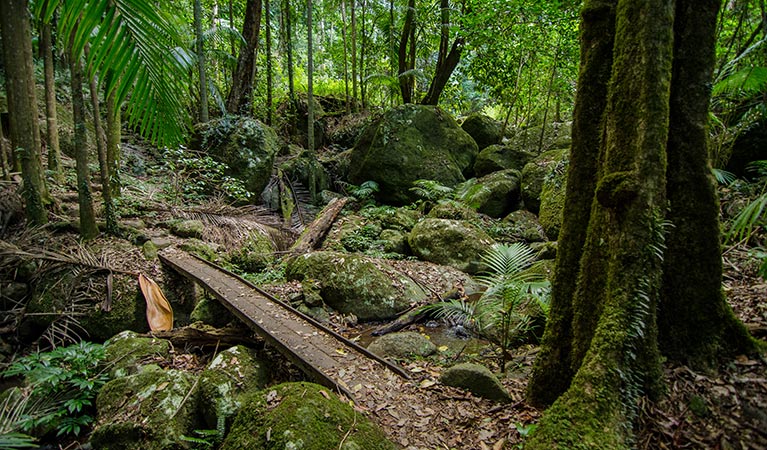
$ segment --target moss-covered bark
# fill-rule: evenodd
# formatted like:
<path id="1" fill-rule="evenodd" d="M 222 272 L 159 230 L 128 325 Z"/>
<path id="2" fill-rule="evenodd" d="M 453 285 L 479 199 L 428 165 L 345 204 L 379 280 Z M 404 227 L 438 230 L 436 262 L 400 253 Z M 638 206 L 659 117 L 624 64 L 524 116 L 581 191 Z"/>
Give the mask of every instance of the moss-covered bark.
<path id="1" fill-rule="evenodd" d="M 721 289 L 722 268 L 718 201 L 711 174 L 707 148 L 707 130 L 710 83 L 715 60 L 714 47 L 716 17 L 721 2 L 717 0 L 678 0 L 675 24 L 675 52 L 671 98 L 671 121 L 667 148 L 669 167 L 668 179 L 669 219 L 674 225 L 668 236 L 663 281 L 662 313 L 659 318 L 661 347 L 666 356 L 681 363 L 704 367 L 714 365 L 720 356 L 753 351 L 755 346 L 742 324 L 737 321 L 726 303 Z"/>
<path id="2" fill-rule="evenodd" d="M 570 354 L 572 339 L 572 302 L 580 267 L 580 261 L 589 220 L 596 181 L 601 135 L 601 128 L 612 59 L 615 7 L 618 0 L 594 0 L 586 2 L 581 13 L 582 18 L 581 37 L 581 62 L 573 125 L 573 137 L 565 203 L 557 257 L 557 267 L 555 279 L 552 285 L 552 305 L 540 355 L 537 359 L 529 389 L 530 400 L 535 404 L 544 405 L 550 404 L 569 387 L 573 372 Z"/>

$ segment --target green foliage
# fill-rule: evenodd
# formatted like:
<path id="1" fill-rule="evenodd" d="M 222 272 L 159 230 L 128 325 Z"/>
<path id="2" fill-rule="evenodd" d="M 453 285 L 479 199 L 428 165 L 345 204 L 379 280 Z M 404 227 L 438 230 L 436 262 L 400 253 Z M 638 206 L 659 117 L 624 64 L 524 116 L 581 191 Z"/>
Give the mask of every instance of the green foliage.
<path id="1" fill-rule="evenodd" d="M 279 263 L 268 267 L 257 274 L 247 273 L 242 274 L 243 277 L 250 282 L 256 285 L 259 285 L 282 283 L 286 282 L 286 263 Z"/>
<path id="2" fill-rule="evenodd" d="M 34 438 L 31 437 L 22 433 L 5 433 L 0 435 L 0 449 L 6 450 L 24 448 L 38 448 L 38 445 L 34 443 Z"/>
<path id="3" fill-rule="evenodd" d="M 224 435 L 218 429 L 206 430 L 202 429 L 193 431 L 199 437 L 194 437 L 182 435 L 180 440 L 193 444 L 191 449 L 199 450 L 203 450 L 215 448 L 222 442 Z"/>
<path id="4" fill-rule="evenodd" d="M 767 215 L 767 160 L 763 160 L 752 162 L 749 166 L 750 169 L 758 174 L 763 180 L 762 190 L 760 195 L 743 208 L 734 218 L 727 237 L 728 241 L 739 241 L 748 238 L 752 233 L 756 227 L 762 225 Z"/>
<path id="5" fill-rule="evenodd" d="M 497 344 L 501 351 L 501 368 L 505 365 L 509 349 L 516 339 L 530 331 L 532 319 L 525 307 L 530 301 L 536 302 L 545 315 L 549 311 L 548 299 L 549 283 L 539 274 L 525 270 L 535 262 L 535 252 L 523 243 L 515 243 L 510 245 L 497 244 L 481 257 L 489 268 L 487 273 L 477 278 L 486 289 L 481 298 L 475 302 L 468 302 L 461 299 L 429 305 L 423 308 L 431 311 L 438 317 L 461 323 L 474 333 Z"/>
<path id="6" fill-rule="evenodd" d="M 716 168 L 712 168 L 711 170 L 717 182 L 721 185 L 728 185 L 735 181 L 736 177 L 734 174 L 725 170 Z"/>
<path id="7" fill-rule="evenodd" d="M 253 194 L 245 188 L 244 184 L 241 180 L 225 175 L 229 168 L 226 164 L 218 162 L 208 155 L 193 153 L 182 146 L 175 149 L 164 148 L 163 159 L 167 170 L 171 177 L 167 193 L 174 202 L 191 201 L 199 201 L 207 197 L 215 195 L 223 195 L 236 202 L 246 202 L 252 198 Z"/>
<path id="8" fill-rule="evenodd" d="M 364 206 L 365 205 L 374 204 L 374 194 L 380 190 L 378 183 L 371 180 L 369 180 L 364 182 L 359 186 L 346 183 L 343 186 L 347 193 Z"/>
<path id="9" fill-rule="evenodd" d="M 452 197 L 454 193 L 454 189 L 443 185 L 434 180 L 425 180 L 421 179 L 413 182 L 413 187 L 410 188 L 410 191 L 414 192 L 419 198 L 427 202 L 435 202 Z"/>
<path id="10" fill-rule="evenodd" d="M 15 360 L 3 373 L 3 377 L 24 376 L 27 384 L 31 388 L 30 401 L 34 402 L 49 399 L 56 399 L 55 406 L 42 415 L 24 415 L 21 419 L 21 429 L 26 432 L 37 429 L 54 428 L 58 435 L 78 435 L 95 420 L 92 415 L 95 398 L 99 390 L 108 380 L 108 375 L 98 367 L 105 356 L 104 347 L 99 344 L 82 342 L 66 347 L 59 347 L 49 352 L 36 353 Z"/>

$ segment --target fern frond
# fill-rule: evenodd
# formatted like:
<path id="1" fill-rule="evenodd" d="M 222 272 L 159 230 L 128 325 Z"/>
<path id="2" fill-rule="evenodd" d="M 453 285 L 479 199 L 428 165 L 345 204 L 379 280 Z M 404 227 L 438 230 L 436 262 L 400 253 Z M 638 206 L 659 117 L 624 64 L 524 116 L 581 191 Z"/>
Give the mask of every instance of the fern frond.
<path id="1" fill-rule="evenodd" d="M 730 241 L 735 240 L 741 240 L 749 236 L 753 230 L 767 214 L 767 193 L 763 193 L 745 207 L 741 211 L 734 219 L 728 237 Z"/>

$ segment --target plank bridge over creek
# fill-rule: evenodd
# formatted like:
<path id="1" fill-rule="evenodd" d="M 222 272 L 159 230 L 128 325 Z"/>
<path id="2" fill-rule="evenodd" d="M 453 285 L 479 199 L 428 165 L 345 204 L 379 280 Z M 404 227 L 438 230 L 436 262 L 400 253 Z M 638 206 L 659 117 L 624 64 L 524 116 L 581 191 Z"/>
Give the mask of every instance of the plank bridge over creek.
<path id="1" fill-rule="evenodd" d="M 402 369 L 338 334 L 240 277 L 214 264 L 181 251 L 167 251 L 159 255 L 162 262 L 208 291 L 236 316 L 290 360 L 316 382 L 342 393 L 351 399 L 365 395 L 366 391 L 385 388 L 387 384 L 392 386 L 393 378 L 408 379 L 408 375 Z"/>

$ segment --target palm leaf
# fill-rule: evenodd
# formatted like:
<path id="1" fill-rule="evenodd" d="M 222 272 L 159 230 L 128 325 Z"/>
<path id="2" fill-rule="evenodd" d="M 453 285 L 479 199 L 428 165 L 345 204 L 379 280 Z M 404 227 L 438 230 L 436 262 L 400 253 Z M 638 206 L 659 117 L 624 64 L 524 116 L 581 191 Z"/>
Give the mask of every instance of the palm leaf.
<path id="1" fill-rule="evenodd" d="M 115 92 L 118 103 L 128 102 L 126 111 L 129 125 L 138 128 L 142 135 L 160 145 L 174 145 L 182 142 L 191 121 L 186 102 L 193 57 L 182 47 L 176 24 L 149 0 L 50 0 L 36 4 L 34 15 L 49 24 L 57 7 L 61 12 L 58 24 L 58 35 L 68 39 L 70 56 L 77 58 L 81 56 L 86 44 L 92 46 L 86 61 L 89 75 L 104 74 L 111 70 L 116 76 L 98 78 L 105 81 L 109 93 Z"/>
<path id="2" fill-rule="evenodd" d="M 767 214 L 767 193 L 763 193 L 740 211 L 733 221 L 729 235 L 729 239 L 741 240 L 749 236 L 753 230 Z"/>
<path id="3" fill-rule="evenodd" d="M 479 281 L 490 289 L 494 286 L 501 285 L 505 283 L 527 283 L 541 281 L 543 277 L 538 274 L 523 271 L 533 264 L 536 258 L 535 252 L 529 247 L 521 243 L 514 243 L 510 245 L 498 244 L 494 245 L 490 251 L 482 255 L 482 260 L 488 267 L 488 273 L 479 277 Z"/>
<path id="4" fill-rule="evenodd" d="M 742 96 L 750 96 L 767 90 L 767 67 L 746 67 L 731 74 L 715 84 L 712 93 L 713 95 Z"/>
<path id="5" fill-rule="evenodd" d="M 736 180 L 736 176 L 732 173 L 723 169 L 713 168 L 711 170 L 717 182 L 721 185 L 728 185 Z"/>

